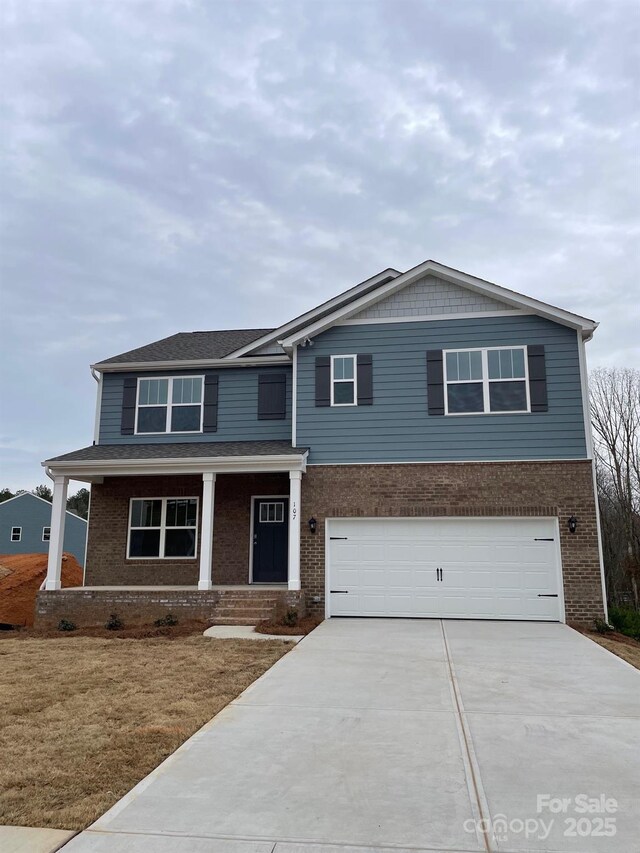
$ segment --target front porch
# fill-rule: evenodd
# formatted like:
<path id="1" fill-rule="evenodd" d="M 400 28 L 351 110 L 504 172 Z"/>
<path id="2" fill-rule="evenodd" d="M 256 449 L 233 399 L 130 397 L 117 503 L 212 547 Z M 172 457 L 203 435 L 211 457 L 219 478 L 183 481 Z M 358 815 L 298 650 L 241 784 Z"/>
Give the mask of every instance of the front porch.
<path id="1" fill-rule="evenodd" d="M 249 624 L 268 618 L 286 606 L 304 607 L 300 586 L 300 496 L 306 453 L 278 442 L 253 443 L 253 456 L 241 454 L 243 444 L 151 445 L 96 446 L 48 462 L 54 486 L 48 571 L 44 591 L 40 593 L 37 608 L 38 624 L 49 624 L 65 609 L 101 619 L 106 609 L 139 621 L 181 611 L 187 618 L 212 620 L 219 624 Z M 84 583 L 82 588 L 60 590 L 60 575 L 68 479 L 80 479 L 92 483 Z M 115 460 L 100 458 L 115 452 L 126 457 Z M 139 458 L 151 446 L 154 459 Z M 95 458 L 73 458 L 79 454 Z"/>

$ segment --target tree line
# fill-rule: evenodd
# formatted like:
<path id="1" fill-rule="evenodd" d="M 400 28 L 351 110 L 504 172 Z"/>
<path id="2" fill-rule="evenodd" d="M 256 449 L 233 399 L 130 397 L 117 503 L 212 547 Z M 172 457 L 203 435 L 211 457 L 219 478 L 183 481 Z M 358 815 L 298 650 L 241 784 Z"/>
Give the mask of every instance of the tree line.
<path id="1" fill-rule="evenodd" d="M 85 488 L 81 488 L 75 494 L 68 497 L 67 502 L 67 509 L 82 518 L 87 520 L 88 514 L 90 491 Z M 53 496 L 51 488 L 45 484 L 41 484 L 31 491 L 31 493 L 51 503 Z M 10 499 L 21 494 L 27 493 L 28 490 L 18 490 L 14 493 L 7 487 L 0 489 L 0 503 Z"/>

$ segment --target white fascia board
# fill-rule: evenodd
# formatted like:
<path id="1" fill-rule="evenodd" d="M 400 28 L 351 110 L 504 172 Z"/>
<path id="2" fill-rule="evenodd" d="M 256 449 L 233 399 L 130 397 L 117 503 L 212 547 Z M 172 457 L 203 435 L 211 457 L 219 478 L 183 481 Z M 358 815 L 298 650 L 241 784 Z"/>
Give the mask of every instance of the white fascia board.
<path id="1" fill-rule="evenodd" d="M 458 271 L 429 260 L 421 264 L 381 286 L 374 292 L 368 293 L 304 328 L 298 330 L 289 337 L 281 338 L 278 342 L 286 349 L 306 338 L 314 336 L 340 321 L 346 319 L 356 313 L 407 286 L 425 275 L 432 274 L 470 290 L 491 297 L 515 308 L 528 310 L 559 323 L 580 330 L 584 336 L 590 337 L 598 324 L 591 320 L 499 286 Z"/>
<path id="2" fill-rule="evenodd" d="M 242 457 L 208 457 L 185 459 L 108 460 L 48 462 L 43 463 L 55 474 L 78 479 L 97 476 L 123 476 L 141 474 L 201 474 L 206 472 L 219 473 L 263 473 L 297 471 L 306 471 L 307 452 L 303 455 L 252 456 Z"/>
<path id="3" fill-rule="evenodd" d="M 258 357 L 229 361 L 228 358 L 220 359 L 174 360 L 150 362 L 132 362 L 124 363 L 104 362 L 91 365 L 91 369 L 99 373 L 118 372 L 128 372 L 132 371 L 141 372 L 215 368 L 248 367 L 290 364 L 291 360 L 287 354 Z"/>
<path id="4" fill-rule="evenodd" d="M 274 341 L 280 343 L 280 339 L 294 328 L 305 322 L 311 323 L 318 312 L 330 310 L 334 306 L 338 307 L 346 298 L 350 298 L 382 281 L 390 276 L 399 277 L 403 273 L 392 268 L 387 268 L 379 273 L 311 310 L 297 317 L 262 337 L 228 354 L 225 359 L 234 359 L 240 357 Z"/>

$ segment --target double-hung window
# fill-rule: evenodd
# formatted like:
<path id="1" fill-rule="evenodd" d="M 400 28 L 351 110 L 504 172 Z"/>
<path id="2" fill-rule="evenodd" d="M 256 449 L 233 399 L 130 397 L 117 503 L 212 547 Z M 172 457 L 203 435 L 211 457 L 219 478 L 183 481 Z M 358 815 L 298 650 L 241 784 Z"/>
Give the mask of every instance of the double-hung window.
<path id="1" fill-rule="evenodd" d="M 49 526 L 45 526 L 42 530 L 42 541 L 44 542 L 48 542 L 50 541 L 51 531 L 51 527 Z"/>
<path id="2" fill-rule="evenodd" d="M 11 530 L 10 540 L 13 542 L 20 542 L 22 533 L 22 527 L 12 527 Z"/>
<path id="3" fill-rule="evenodd" d="M 348 406 L 357 405 L 357 386 L 356 355 L 346 355 L 344 356 L 331 356 L 331 406 Z"/>
<path id="4" fill-rule="evenodd" d="M 138 382 L 136 433 L 141 434 L 174 433 L 193 433 L 202 431 L 203 376 L 190 377 L 140 378 Z"/>
<path id="5" fill-rule="evenodd" d="M 517 413 L 530 411 L 526 347 L 502 347 L 481 349 L 444 351 L 445 411 L 448 415 L 482 413 Z"/>
<path id="6" fill-rule="evenodd" d="M 191 558 L 196 557 L 198 498 L 161 498 L 141 499 L 135 498 L 131 500 L 130 510 L 128 554 L 129 559 L 162 559 Z"/>

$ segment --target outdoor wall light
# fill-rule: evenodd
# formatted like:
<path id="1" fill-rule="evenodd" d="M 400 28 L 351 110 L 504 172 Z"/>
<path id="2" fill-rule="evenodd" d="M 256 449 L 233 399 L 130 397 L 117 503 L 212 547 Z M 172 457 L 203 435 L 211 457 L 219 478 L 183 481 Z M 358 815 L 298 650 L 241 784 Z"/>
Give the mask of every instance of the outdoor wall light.
<path id="1" fill-rule="evenodd" d="M 575 534 L 577 528 L 578 520 L 574 514 L 567 521 L 569 531 L 571 534 Z"/>
<path id="2" fill-rule="evenodd" d="M 314 534 L 316 533 L 317 523 L 316 519 L 312 516 L 308 521 L 309 528 L 311 533 Z"/>

